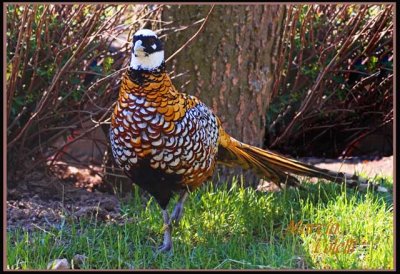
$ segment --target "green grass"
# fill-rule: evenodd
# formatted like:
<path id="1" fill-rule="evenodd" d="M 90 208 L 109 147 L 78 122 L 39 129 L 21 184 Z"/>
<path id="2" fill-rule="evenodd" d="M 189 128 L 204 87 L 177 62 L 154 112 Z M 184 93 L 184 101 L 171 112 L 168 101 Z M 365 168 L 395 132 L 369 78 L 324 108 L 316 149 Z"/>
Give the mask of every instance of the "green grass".
<path id="1" fill-rule="evenodd" d="M 21 229 L 7 232 L 7 268 L 12 269 L 45 269 L 50 261 L 59 258 L 65 258 L 70 261 L 75 254 L 82 254 L 88 257 L 81 268 L 88 269 L 276 269 L 298 268 L 321 269 L 393 269 L 394 265 L 393 242 L 393 202 L 390 194 L 385 194 L 369 191 L 362 193 L 336 185 L 323 183 L 315 184 L 304 183 L 305 190 L 291 189 L 276 193 L 262 193 L 249 188 L 244 188 L 235 180 L 230 187 L 223 185 L 216 187 L 209 183 L 190 195 L 185 205 L 185 213 L 178 227 L 173 230 L 174 249 L 173 253 L 155 255 L 154 249 L 162 242 L 162 219 L 160 209 L 152 198 L 144 205 L 136 190 L 133 198 L 128 204 L 122 205 L 122 214 L 131 221 L 121 224 L 109 224 L 91 219 L 73 221 L 67 216 L 64 223 L 57 230 L 26 232 Z M 384 178 L 384 185 L 392 189 L 393 183 L 391 178 Z M 344 248 L 345 242 L 350 242 L 346 251 Z"/>

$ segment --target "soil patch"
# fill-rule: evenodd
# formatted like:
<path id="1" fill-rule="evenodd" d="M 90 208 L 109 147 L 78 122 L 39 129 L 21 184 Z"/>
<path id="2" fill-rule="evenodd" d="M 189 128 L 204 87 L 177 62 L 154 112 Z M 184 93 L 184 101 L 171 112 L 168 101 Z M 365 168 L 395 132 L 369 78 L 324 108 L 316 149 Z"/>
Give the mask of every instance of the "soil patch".
<path id="1" fill-rule="evenodd" d="M 78 219 L 84 217 L 89 217 L 94 216 L 99 220 L 114 222 L 118 222 L 122 220 L 120 213 L 120 203 L 117 197 L 111 194 L 98 192 L 95 189 L 92 193 L 85 188 L 77 188 L 75 183 L 68 180 L 61 180 L 39 172 L 33 172 L 29 177 L 18 183 L 17 187 L 8 189 L 7 206 L 7 229 L 23 228 L 27 230 L 40 229 L 46 229 L 52 227 L 59 227 L 65 222 L 65 218 L 70 217 Z"/>

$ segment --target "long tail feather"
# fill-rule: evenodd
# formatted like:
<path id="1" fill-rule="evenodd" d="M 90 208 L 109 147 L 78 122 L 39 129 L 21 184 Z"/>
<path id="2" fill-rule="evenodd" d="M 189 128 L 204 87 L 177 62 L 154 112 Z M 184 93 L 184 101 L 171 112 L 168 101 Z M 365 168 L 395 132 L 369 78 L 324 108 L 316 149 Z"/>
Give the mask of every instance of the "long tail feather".
<path id="1" fill-rule="evenodd" d="M 245 169 L 251 169 L 257 173 L 273 181 L 277 184 L 289 182 L 289 185 L 297 184 L 297 179 L 290 175 L 297 175 L 322 178 L 339 183 L 346 183 L 347 186 L 353 187 L 358 185 L 363 182 L 355 175 L 351 175 L 320 168 L 304 163 L 298 161 L 270 151 L 262 149 L 242 143 L 231 137 L 224 132 L 221 133 L 225 134 L 219 147 L 218 158 L 219 162 L 228 165 L 238 165 Z"/>

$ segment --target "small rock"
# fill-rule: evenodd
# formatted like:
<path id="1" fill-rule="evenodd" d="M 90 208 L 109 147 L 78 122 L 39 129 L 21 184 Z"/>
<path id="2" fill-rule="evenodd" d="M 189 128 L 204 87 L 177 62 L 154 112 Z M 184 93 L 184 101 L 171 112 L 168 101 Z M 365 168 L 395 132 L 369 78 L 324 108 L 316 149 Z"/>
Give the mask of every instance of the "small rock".
<path id="1" fill-rule="evenodd" d="M 50 270 L 70 269 L 70 266 L 67 260 L 68 259 L 56 259 L 48 264 L 47 269 Z"/>

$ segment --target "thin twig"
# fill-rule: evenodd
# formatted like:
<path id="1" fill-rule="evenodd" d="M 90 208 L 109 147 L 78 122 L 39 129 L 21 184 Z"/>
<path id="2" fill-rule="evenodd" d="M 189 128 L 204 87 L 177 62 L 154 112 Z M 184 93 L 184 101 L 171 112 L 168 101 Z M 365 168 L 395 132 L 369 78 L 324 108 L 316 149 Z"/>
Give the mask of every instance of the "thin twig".
<path id="1" fill-rule="evenodd" d="M 53 79 L 51 85 L 48 90 L 44 92 L 42 97 L 35 111 L 27 122 L 14 139 L 7 144 L 7 147 L 11 147 L 14 143 L 22 137 L 33 121 L 37 117 L 44 107 L 50 97 L 50 95 L 55 88 L 56 85 L 66 69 L 75 61 L 77 54 L 81 52 L 81 51 L 87 44 L 87 38 L 95 26 L 97 20 L 101 13 L 95 13 L 91 18 L 90 27 L 86 35 L 73 54 L 64 65 L 58 72 Z"/>

